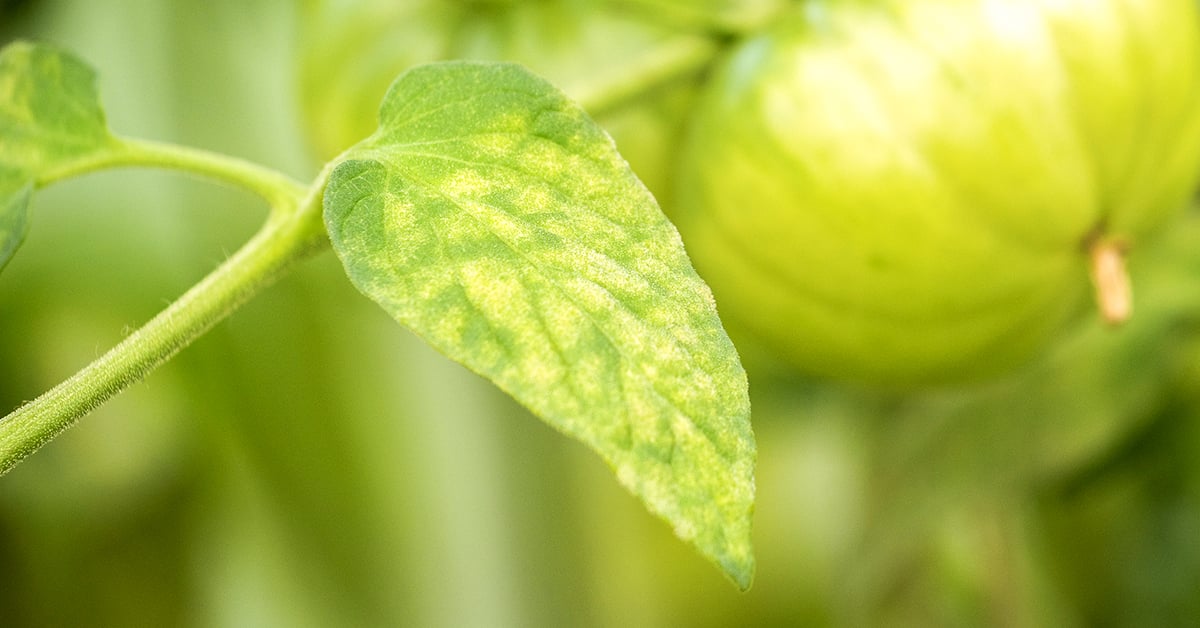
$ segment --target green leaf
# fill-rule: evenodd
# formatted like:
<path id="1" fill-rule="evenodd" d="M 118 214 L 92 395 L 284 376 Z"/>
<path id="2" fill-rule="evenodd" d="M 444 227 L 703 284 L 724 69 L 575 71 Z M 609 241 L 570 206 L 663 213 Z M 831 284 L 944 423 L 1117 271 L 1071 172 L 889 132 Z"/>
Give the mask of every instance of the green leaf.
<path id="1" fill-rule="evenodd" d="M 54 179 L 58 174 L 114 146 L 116 142 L 108 130 L 98 97 L 94 71 L 74 56 L 45 46 L 16 41 L 0 50 L 0 269 L 6 264 L 24 237 L 28 221 L 28 203 L 33 187 Z"/>
<path id="2" fill-rule="evenodd" d="M 28 228 L 28 213 L 27 209 L 32 190 L 32 182 L 8 181 L 4 175 L 0 173 L 0 234 L 0 271 L 4 268 L 23 240 Z"/>
<path id="3" fill-rule="evenodd" d="M 556 428 L 594 448 L 615 470 L 619 480 L 745 589 L 754 574 L 750 535 L 755 454 L 745 373 L 718 318 L 709 289 L 694 272 L 677 233 L 618 154 L 609 137 L 557 89 L 518 65 L 455 62 L 417 67 L 398 78 L 383 101 L 379 131 L 344 154 L 330 175 L 325 194 L 325 218 L 334 248 L 356 287 L 442 352 L 489 379 Z"/>

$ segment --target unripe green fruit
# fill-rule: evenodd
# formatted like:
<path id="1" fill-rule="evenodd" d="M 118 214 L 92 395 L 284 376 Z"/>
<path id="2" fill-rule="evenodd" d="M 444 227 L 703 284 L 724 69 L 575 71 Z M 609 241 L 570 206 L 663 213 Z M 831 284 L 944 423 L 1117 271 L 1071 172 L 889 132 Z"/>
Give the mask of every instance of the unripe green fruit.
<path id="1" fill-rule="evenodd" d="M 700 101 L 680 174 L 676 218 L 693 259 L 716 293 L 723 317 L 796 366 L 811 373 L 893 385 L 933 384 L 977 378 L 1015 365 L 1043 347 L 1088 303 L 1090 259 L 1113 262 L 1106 286 L 1109 316 L 1120 318 L 1121 256 L 1143 247 L 1151 232 L 1185 204 L 1200 172 L 1200 21 L 1194 0 L 904 0 L 865 2 L 807 1 L 796 15 L 740 46 L 714 75 Z"/>

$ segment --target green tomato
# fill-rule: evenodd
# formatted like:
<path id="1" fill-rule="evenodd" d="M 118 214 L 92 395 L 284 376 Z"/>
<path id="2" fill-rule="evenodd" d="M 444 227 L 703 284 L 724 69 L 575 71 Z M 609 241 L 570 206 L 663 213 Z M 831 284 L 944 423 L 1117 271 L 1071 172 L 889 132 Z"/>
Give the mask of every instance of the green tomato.
<path id="1" fill-rule="evenodd" d="M 735 49 L 701 95 L 678 180 L 676 220 L 697 266 L 715 290 L 723 318 L 793 365 L 809 373 L 888 385 L 933 385 L 984 377 L 1025 361 L 1081 313 L 1089 294 L 1089 266 L 1095 266 L 1110 318 L 1122 317 L 1121 255 L 1142 248 L 1154 229 L 1184 206 L 1200 172 L 1200 24 L 1194 0 L 901 0 L 864 2 L 808 1 L 792 16 Z"/>

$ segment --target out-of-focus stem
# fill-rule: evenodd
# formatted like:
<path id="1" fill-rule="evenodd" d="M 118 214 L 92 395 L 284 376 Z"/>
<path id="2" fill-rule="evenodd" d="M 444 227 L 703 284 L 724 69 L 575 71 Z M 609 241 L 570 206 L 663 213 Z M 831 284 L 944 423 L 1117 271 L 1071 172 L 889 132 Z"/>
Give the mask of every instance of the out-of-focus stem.
<path id="1" fill-rule="evenodd" d="M 1092 281 L 1094 285 L 1097 304 L 1102 317 L 1109 325 L 1118 325 L 1128 320 L 1132 312 L 1132 288 L 1125 262 L 1125 248 L 1123 244 L 1112 240 L 1098 239 L 1089 247 L 1090 269 Z"/>

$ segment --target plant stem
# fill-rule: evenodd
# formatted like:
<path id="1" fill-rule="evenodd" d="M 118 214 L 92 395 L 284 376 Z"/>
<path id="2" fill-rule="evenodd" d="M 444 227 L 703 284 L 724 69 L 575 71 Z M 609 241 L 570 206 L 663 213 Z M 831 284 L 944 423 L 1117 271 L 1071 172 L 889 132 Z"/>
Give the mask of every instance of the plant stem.
<path id="1" fill-rule="evenodd" d="M 253 192 L 266 200 L 272 208 L 292 207 L 306 194 L 306 186 L 278 172 L 251 162 L 222 154 L 166 143 L 115 137 L 110 147 L 43 174 L 36 184 L 41 187 L 59 180 L 103 169 L 126 166 L 140 166 L 172 169 L 208 178 Z"/>
<path id="2" fill-rule="evenodd" d="M 768 24 L 770 20 L 788 8 L 787 3 L 756 3 L 748 2 L 724 4 L 735 6 L 721 9 L 710 6 L 707 10 L 702 3 L 665 2 L 654 0 L 615 0 L 616 5 L 639 14 L 643 17 L 677 30 L 705 31 L 728 35 L 743 35 L 755 32 Z"/>
<path id="3" fill-rule="evenodd" d="M 638 58 L 632 66 L 622 66 L 621 71 L 573 91 L 576 98 L 592 117 L 597 117 L 644 94 L 653 88 L 677 78 L 698 72 L 708 64 L 718 53 L 719 47 L 713 40 L 699 36 L 683 36 L 670 39 Z"/>
<path id="4" fill-rule="evenodd" d="M 101 357 L 67 380 L 0 420 L 0 475 L 105 401 L 159 366 L 280 276 L 296 261 L 322 250 L 328 242 L 321 216 L 321 186 L 317 185 L 303 203 L 298 203 L 294 197 L 283 205 L 276 205 L 263 227 L 246 244 L 208 276 L 138 330 Z"/>
<path id="5" fill-rule="evenodd" d="M 1097 303 L 1103 319 L 1110 325 L 1119 325 L 1130 318 L 1132 307 L 1132 293 L 1129 276 L 1125 264 L 1125 248 L 1120 242 L 1100 239 L 1091 245 L 1089 252 L 1090 271 L 1095 290 Z"/>

